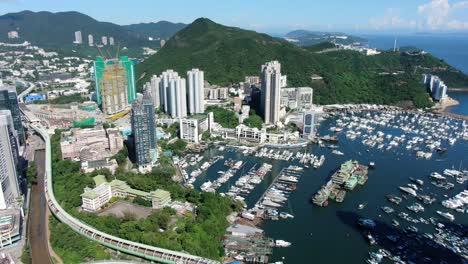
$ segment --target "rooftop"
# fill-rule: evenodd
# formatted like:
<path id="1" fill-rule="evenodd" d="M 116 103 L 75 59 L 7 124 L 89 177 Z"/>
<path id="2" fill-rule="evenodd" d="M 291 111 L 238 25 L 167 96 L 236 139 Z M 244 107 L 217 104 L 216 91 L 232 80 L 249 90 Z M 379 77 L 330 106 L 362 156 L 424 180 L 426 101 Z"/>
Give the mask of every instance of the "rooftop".
<path id="1" fill-rule="evenodd" d="M 95 183 L 96 186 L 98 186 L 104 183 L 107 183 L 107 180 L 105 176 L 103 175 L 98 175 L 93 178 L 93 179 Z"/>
<path id="2" fill-rule="evenodd" d="M 170 192 L 160 189 L 155 190 L 157 191 L 153 191 L 152 190 L 151 195 L 153 198 L 162 200 L 163 199 L 167 199 L 169 197 L 170 199 Z"/>

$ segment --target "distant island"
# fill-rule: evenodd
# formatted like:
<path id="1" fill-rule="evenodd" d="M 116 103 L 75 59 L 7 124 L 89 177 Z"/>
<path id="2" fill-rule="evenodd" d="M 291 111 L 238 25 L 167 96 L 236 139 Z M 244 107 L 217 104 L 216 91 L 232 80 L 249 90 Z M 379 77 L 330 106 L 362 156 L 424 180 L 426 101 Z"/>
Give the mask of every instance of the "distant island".
<path id="1" fill-rule="evenodd" d="M 360 37 L 347 34 L 339 32 L 324 32 L 304 30 L 297 30 L 289 32 L 283 38 L 289 42 L 302 46 L 308 46 L 317 44 L 325 42 L 333 42 L 338 44 L 342 44 L 346 45 L 354 43 L 367 43 L 367 39 Z"/>

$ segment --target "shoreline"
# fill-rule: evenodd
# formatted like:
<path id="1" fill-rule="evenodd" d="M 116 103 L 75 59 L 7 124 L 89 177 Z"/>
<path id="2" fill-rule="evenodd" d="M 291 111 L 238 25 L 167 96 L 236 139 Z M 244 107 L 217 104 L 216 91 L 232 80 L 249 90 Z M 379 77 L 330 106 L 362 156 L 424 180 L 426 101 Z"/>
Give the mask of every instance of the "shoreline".
<path id="1" fill-rule="evenodd" d="M 448 92 L 452 91 L 459 92 L 467 92 L 468 94 L 468 87 L 462 87 L 460 88 L 448 88 L 447 90 Z"/>

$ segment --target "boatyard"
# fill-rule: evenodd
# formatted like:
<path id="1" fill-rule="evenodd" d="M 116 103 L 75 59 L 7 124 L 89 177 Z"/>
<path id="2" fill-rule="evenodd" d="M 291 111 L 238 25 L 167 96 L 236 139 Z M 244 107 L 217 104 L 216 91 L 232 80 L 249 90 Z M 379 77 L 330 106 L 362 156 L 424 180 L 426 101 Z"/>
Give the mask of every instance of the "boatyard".
<path id="1" fill-rule="evenodd" d="M 312 201 L 315 205 L 322 206 L 328 206 L 328 199 L 332 199 L 338 202 L 343 202 L 345 198 L 346 194 L 346 190 L 352 190 L 358 185 L 363 185 L 367 182 L 368 176 L 368 167 L 361 165 L 356 161 L 349 160 L 342 164 L 338 170 L 334 173 L 329 181 L 324 185 L 320 189 L 317 193 L 313 196 Z"/>

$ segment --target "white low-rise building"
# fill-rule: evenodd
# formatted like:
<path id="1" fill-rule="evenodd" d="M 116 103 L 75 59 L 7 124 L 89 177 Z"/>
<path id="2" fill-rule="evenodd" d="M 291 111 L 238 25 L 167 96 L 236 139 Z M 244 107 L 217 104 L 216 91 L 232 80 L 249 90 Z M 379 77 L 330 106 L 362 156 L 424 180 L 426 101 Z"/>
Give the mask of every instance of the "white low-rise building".
<path id="1" fill-rule="evenodd" d="M 112 197 L 111 186 L 107 182 L 103 182 L 93 189 L 89 188 L 85 188 L 84 193 L 81 195 L 82 199 L 82 209 L 86 211 L 93 212 L 97 211 L 102 207 L 109 202 Z"/>

